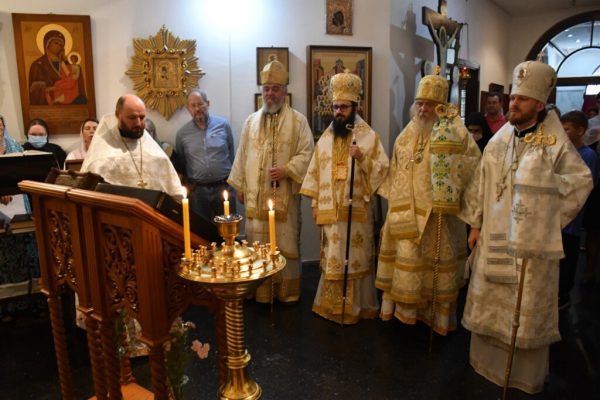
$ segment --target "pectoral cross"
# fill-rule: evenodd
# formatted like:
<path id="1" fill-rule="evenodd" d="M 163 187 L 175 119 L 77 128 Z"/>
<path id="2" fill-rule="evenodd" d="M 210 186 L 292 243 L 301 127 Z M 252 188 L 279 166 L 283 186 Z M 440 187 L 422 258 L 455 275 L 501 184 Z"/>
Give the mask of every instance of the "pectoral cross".
<path id="1" fill-rule="evenodd" d="M 145 188 L 148 184 L 142 179 L 140 179 L 137 184 L 137 186 L 141 188 Z"/>

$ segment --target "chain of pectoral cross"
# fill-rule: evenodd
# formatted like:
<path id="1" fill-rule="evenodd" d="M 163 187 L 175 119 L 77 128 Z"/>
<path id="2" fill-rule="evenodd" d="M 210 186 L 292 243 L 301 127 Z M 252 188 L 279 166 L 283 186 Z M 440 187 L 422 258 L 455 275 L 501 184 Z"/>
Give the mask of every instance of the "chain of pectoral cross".
<path id="1" fill-rule="evenodd" d="M 508 187 L 506 183 L 507 178 L 509 174 L 513 173 L 517 170 L 519 162 L 519 158 L 524 150 L 525 146 L 519 152 L 517 148 L 519 140 L 515 134 L 513 133 L 512 139 L 511 143 L 507 143 L 506 149 L 504 154 L 500 180 L 496 184 L 496 201 L 500 201 L 502 197 L 504 192 Z M 506 168 L 507 160 L 506 160 L 508 152 L 508 147 L 511 147 L 511 155 L 510 162 Z M 505 166 L 507 171 L 504 171 Z"/>
<path id="2" fill-rule="evenodd" d="M 139 140 L 140 148 L 140 165 L 139 169 L 136 163 L 132 152 L 129 148 L 124 138 L 121 138 L 123 143 L 129 154 L 131 158 L 132 162 L 139 177 L 140 178 L 137 184 L 137 186 L 141 188 L 144 188 L 149 184 L 143 180 L 143 152 L 142 141 L 141 137 Z"/>
<path id="3" fill-rule="evenodd" d="M 272 168 L 276 168 L 277 164 L 278 136 L 278 113 L 270 114 L 270 119 L 272 135 Z M 271 182 L 273 202 L 275 202 L 276 187 L 280 184 L 275 179 Z"/>

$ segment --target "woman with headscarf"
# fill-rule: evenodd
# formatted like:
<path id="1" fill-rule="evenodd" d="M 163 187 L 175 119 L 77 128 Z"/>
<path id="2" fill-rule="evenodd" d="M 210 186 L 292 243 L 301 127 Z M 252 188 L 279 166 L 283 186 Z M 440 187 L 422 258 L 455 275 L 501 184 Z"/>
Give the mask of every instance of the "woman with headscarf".
<path id="1" fill-rule="evenodd" d="M 486 121 L 484 114 L 479 112 L 473 112 L 469 114 L 465 120 L 465 124 L 467 128 L 476 142 L 481 152 L 483 151 L 488 142 L 491 138 L 493 134 L 491 130 Z"/>
<path id="2" fill-rule="evenodd" d="M 22 284 L 23 288 L 30 287 L 31 281 L 39 277 L 40 272 L 37 249 L 34 232 L 21 234 L 6 234 L 0 235 L 0 286 L 7 284 L 15 285 Z M 10 136 L 6 127 L 5 119 L 0 114 L 0 155 L 8 154 L 23 151 L 23 147 Z M 13 312 L 31 307 L 30 300 L 16 300 L 5 302 L 0 306 L 0 318 L 5 322 L 11 320 Z M 26 195 L 0 196 L 0 212 L 8 205 L 14 206 L 14 202 L 22 202 L 26 214 L 31 214 L 31 207 Z M 42 309 L 44 301 L 39 302 Z M 0 225 L 6 222 L 0 219 Z"/>
<path id="3" fill-rule="evenodd" d="M 83 160 L 91 143 L 94 133 L 98 125 L 98 121 L 94 118 L 87 118 L 83 123 L 81 127 L 80 134 L 81 141 L 80 146 L 76 149 L 68 153 L 66 160 Z"/>

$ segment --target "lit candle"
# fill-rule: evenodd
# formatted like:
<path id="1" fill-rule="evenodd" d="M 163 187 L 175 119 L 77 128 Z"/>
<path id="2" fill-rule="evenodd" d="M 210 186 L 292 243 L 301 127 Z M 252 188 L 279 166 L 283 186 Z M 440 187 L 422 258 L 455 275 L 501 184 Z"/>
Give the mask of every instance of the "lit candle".
<path id="1" fill-rule="evenodd" d="M 225 189 L 223 193 L 224 203 L 224 216 L 229 216 L 230 212 L 228 197 L 228 191 L 226 190 Z"/>
<path id="2" fill-rule="evenodd" d="M 273 202 L 270 198 L 268 201 L 269 211 L 268 210 L 269 223 L 269 228 L 270 246 L 270 250 L 271 254 L 275 254 L 276 250 L 276 241 L 275 218 L 275 212 L 273 209 Z"/>
<path id="3" fill-rule="evenodd" d="M 184 242 L 184 250 L 186 259 L 191 260 L 191 243 L 190 232 L 189 209 L 189 201 L 187 197 L 187 192 L 184 186 L 183 191 L 182 207 L 183 213 L 183 220 Z"/>

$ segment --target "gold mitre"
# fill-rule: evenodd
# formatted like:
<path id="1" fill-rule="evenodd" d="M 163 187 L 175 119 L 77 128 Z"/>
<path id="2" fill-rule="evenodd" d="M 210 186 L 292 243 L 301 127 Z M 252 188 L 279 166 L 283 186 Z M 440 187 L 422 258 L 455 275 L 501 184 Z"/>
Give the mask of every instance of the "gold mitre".
<path id="1" fill-rule="evenodd" d="M 360 77 L 352 73 L 351 74 L 347 68 L 343 73 L 339 73 L 330 78 L 330 89 L 331 87 L 333 101 L 342 100 L 359 103 L 360 97 L 362 90 L 362 81 Z"/>
<path id="2" fill-rule="evenodd" d="M 548 65 L 540 61 L 526 61 L 516 66 L 513 72 L 513 81 L 511 95 L 520 95 L 535 99 L 545 104 L 550 94 L 556 83 L 556 73 L 554 69 Z"/>
<path id="3" fill-rule="evenodd" d="M 261 85 L 270 84 L 288 85 L 288 73 L 285 67 L 281 62 L 277 60 L 273 60 L 265 65 L 261 73 Z"/>
<path id="4" fill-rule="evenodd" d="M 437 67 L 435 75 L 427 75 L 422 78 L 419 83 L 416 95 L 415 100 L 423 100 L 435 102 L 441 104 L 447 104 L 448 91 L 449 89 L 447 80 L 439 75 L 439 67 Z"/>

